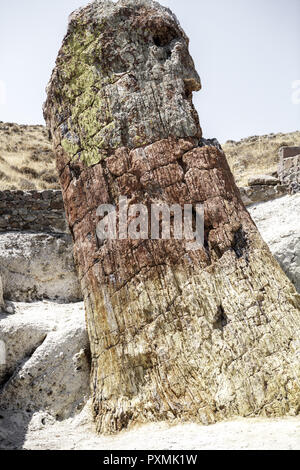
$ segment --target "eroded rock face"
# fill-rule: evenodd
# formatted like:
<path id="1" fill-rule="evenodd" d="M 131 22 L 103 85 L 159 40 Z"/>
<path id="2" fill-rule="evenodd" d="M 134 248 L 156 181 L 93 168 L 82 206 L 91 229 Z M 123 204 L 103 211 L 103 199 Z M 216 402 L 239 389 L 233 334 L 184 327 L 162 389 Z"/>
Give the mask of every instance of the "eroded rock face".
<path id="1" fill-rule="evenodd" d="M 66 234 L 27 233 L 17 232 L 0 233 L 0 274 L 2 274 L 4 298 L 13 301 L 31 301 L 44 299 L 44 298 L 69 302 L 77 301 L 82 299 L 81 291 L 74 265 L 72 241 L 71 236 Z"/>
<path id="2" fill-rule="evenodd" d="M 120 2 L 116 5 L 109 1 L 96 2 L 71 14 L 68 33 L 49 87 L 49 99 L 56 107 L 47 106 L 45 114 L 54 132 L 55 143 L 60 145 L 61 157 L 58 164 L 60 169 L 70 161 L 81 162 L 89 166 L 98 163 L 111 154 L 112 150 L 122 147 L 135 148 L 154 142 L 172 135 L 179 138 L 190 136 L 202 137 L 197 114 L 193 106 L 191 97 L 192 91 L 201 89 L 200 80 L 188 51 L 188 39 L 170 11 L 146 0 L 137 2 L 132 0 Z"/>
<path id="3" fill-rule="evenodd" d="M 68 228 L 65 218 L 64 209 L 61 191 L 57 190 L 38 191 L 36 190 L 27 191 L 17 190 L 0 191 L 0 234 L 6 231 L 40 233 L 58 233 L 56 234 L 68 233 Z"/>
<path id="4" fill-rule="evenodd" d="M 68 418 L 82 409 L 89 396 L 89 375 L 90 371 L 88 338 L 85 325 L 83 305 L 81 303 L 68 305 L 38 302 L 30 304 L 15 304 L 15 315 L 0 315 L 0 340 L 6 344 L 6 363 L 0 366 L 0 410 L 20 410 L 27 414 L 42 411 L 57 419 Z M 0 432 L 0 445 L 3 437 Z"/>
<path id="5" fill-rule="evenodd" d="M 171 12 L 152 1 L 121 0 L 117 3 L 95 2 L 73 14 L 48 89 L 45 116 L 53 138 L 68 221 L 75 241 L 75 255 L 84 296 L 92 356 L 91 384 L 97 429 L 101 432 L 114 432 L 132 423 L 159 420 L 198 420 L 206 424 L 232 416 L 297 414 L 299 410 L 299 335 L 300 331 L 299 296 L 270 253 L 242 202 L 222 149 L 201 138 L 201 130 L 192 102 L 191 92 L 200 88 L 200 82 L 188 52 L 188 40 Z M 129 207 L 139 202 L 150 208 L 152 203 L 203 204 L 205 209 L 204 248 L 189 252 L 185 240 L 109 240 L 101 244 L 96 236 L 97 206 L 108 203 L 118 205 L 119 196 L 127 196 Z"/>
<path id="6" fill-rule="evenodd" d="M 254 205 L 248 209 L 265 241 L 266 241 L 272 253 L 277 260 L 284 271 L 295 286 L 300 294 L 300 226 L 299 222 L 300 218 L 300 193 L 292 196 L 287 195 L 275 201 L 271 201 Z"/>

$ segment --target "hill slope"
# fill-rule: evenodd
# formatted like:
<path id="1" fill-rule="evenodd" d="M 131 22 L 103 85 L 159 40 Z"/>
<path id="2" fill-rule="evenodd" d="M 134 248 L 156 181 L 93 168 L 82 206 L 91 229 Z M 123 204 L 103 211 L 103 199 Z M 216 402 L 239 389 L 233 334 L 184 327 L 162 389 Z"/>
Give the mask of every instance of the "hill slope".
<path id="1" fill-rule="evenodd" d="M 25 190 L 36 189 L 40 190 L 45 189 L 57 189 L 59 187 L 55 165 L 55 160 L 51 144 L 48 139 L 48 132 L 44 126 L 19 125 L 11 123 L 4 123 L 0 122 L 0 190 L 11 189 L 20 189 Z"/>
<path id="2" fill-rule="evenodd" d="M 259 174 L 270 174 L 277 171 L 277 167 L 279 159 L 279 149 L 284 146 L 300 146 L 300 131 L 290 133 L 285 134 L 283 133 L 248 137 L 237 142 L 233 141 L 228 141 L 222 146 L 226 154 L 228 162 L 235 177 L 238 186 L 246 186 L 249 177 L 255 176 Z"/>
<path id="3" fill-rule="evenodd" d="M 22 125 L 0 122 L 0 190 L 11 189 L 20 189 L 24 190 L 35 189 L 58 189 L 59 185 L 55 165 L 55 160 L 51 144 L 48 138 L 48 133 L 45 127 L 40 125 Z M 279 147 L 293 145 L 300 145 L 300 130 L 292 133 L 283 134 L 283 133 L 249 137 L 237 142 L 228 140 L 223 146 L 230 166 L 236 179 L 238 186 L 246 186 L 249 177 L 259 174 L 269 174 L 277 170 Z"/>

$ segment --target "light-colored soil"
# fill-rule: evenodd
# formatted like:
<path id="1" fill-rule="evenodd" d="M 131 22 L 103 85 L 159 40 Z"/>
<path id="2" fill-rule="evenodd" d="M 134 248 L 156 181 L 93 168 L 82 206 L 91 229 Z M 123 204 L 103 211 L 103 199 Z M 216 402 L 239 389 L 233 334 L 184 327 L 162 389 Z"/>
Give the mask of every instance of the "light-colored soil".
<path id="1" fill-rule="evenodd" d="M 173 426 L 163 423 L 156 423 L 137 427 L 129 431 L 124 431 L 115 436 L 97 436 L 93 430 L 88 407 L 77 417 L 61 422 L 47 422 L 47 418 L 41 413 L 34 416 L 29 425 L 21 448 L 29 450 L 211 450 L 215 449 L 220 450 L 241 450 L 245 449 L 256 450 L 300 450 L 300 418 L 268 419 L 239 419 L 232 421 L 215 424 L 208 427 L 196 424 L 184 424 Z M 17 421 L 22 419 L 16 415 L 14 416 L 6 416 L 3 420 L 7 423 L 11 420 Z"/>

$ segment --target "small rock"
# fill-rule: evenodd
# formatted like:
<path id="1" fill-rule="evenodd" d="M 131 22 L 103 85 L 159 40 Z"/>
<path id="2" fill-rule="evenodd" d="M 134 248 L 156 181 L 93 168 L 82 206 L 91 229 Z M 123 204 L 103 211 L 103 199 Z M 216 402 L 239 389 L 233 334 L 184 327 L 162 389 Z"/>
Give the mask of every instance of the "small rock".
<path id="1" fill-rule="evenodd" d="M 278 178 L 268 175 L 257 175 L 257 176 L 249 178 L 248 182 L 248 186 L 265 185 L 270 185 L 275 186 L 280 183 L 279 182 Z"/>
<path id="2" fill-rule="evenodd" d="M 255 186 L 239 187 L 243 203 L 247 206 L 261 202 L 265 202 L 279 198 L 287 194 L 288 192 L 288 187 L 284 185 L 275 185 L 277 186 L 269 185 L 253 185 Z"/>
<path id="3" fill-rule="evenodd" d="M 15 311 L 14 310 L 13 306 L 10 305 L 5 307 L 5 312 L 9 314 L 14 314 Z"/>

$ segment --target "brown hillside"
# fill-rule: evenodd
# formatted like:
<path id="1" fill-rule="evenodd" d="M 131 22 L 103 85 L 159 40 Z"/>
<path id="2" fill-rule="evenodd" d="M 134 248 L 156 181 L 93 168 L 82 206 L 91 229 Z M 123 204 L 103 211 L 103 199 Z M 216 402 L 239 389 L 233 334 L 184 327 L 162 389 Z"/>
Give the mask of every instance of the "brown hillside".
<path id="1" fill-rule="evenodd" d="M 11 189 L 20 189 L 24 190 L 35 189 L 55 189 L 59 187 L 55 165 L 55 161 L 51 144 L 48 139 L 48 133 L 45 127 L 40 125 L 20 125 L 0 122 L 0 190 Z"/>
<path id="2" fill-rule="evenodd" d="M 279 149 L 284 146 L 296 146 L 300 145 L 300 131 L 285 134 L 283 133 L 249 137 L 241 140 L 237 142 L 233 141 L 228 141 L 222 146 L 226 154 L 229 164 L 234 175 L 238 186 L 246 186 L 249 178 L 261 174 L 271 174 L 277 171 L 277 167 L 279 159 Z"/>
<path id="3" fill-rule="evenodd" d="M 0 190 L 11 189 L 55 189 L 59 188 L 54 156 L 51 144 L 48 139 L 48 133 L 45 127 L 41 125 L 22 125 L 0 122 Z M 271 174 L 277 170 L 279 148 L 286 145 L 300 145 L 300 130 L 292 133 L 283 133 L 249 137 L 238 141 L 227 141 L 223 146 L 230 166 L 236 179 L 238 186 L 243 186 L 247 185 L 248 178 L 260 174 Z"/>

